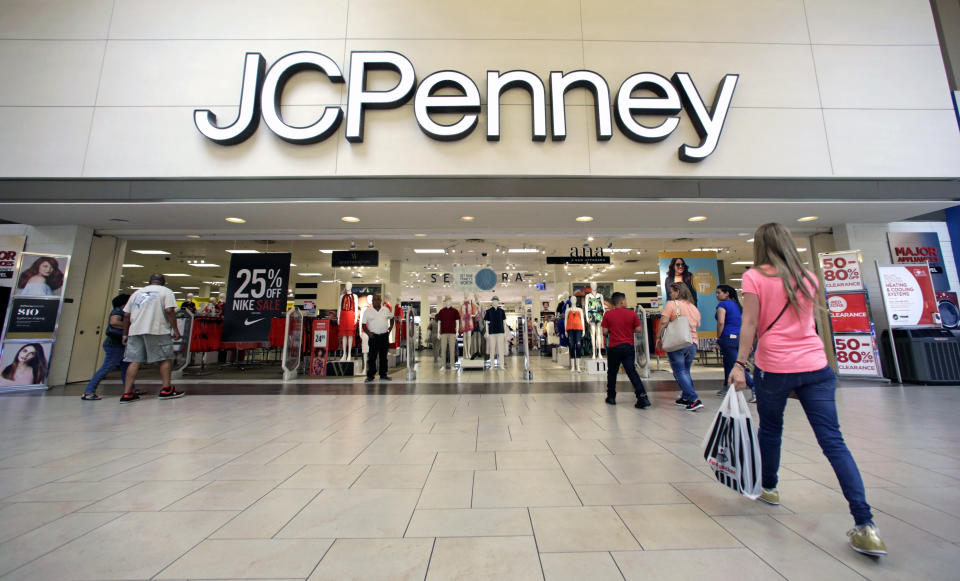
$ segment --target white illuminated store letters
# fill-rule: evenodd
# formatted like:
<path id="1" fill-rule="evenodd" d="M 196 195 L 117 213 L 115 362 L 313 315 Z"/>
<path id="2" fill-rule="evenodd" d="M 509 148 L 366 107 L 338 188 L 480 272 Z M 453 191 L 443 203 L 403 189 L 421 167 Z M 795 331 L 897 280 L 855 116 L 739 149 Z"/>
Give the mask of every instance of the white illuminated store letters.
<path id="1" fill-rule="evenodd" d="M 738 81 L 738 74 L 726 74 L 717 88 L 712 106 L 708 108 L 689 73 L 677 72 L 669 79 L 654 72 L 641 72 L 630 76 L 621 84 L 611 107 L 611 91 L 604 77 L 593 71 L 579 70 L 570 72 L 552 71 L 549 76 L 549 94 L 552 107 L 551 139 L 559 142 L 567 138 L 565 96 L 569 90 L 583 88 L 593 94 L 597 140 L 604 141 L 611 139 L 613 120 L 626 138 L 643 143 L 659 142 L 670 136 L 680 124 L 679 112 L 684 109 L 701 141 L 696 145 L 684 144 L 678 149 L 679 160 L 697 163 L 715 152 Z M 347 95 L 345 139 L 356 144 L 363 141 L 365 116 L 368 110 L 400 107 L 413 97 L 416 122 L 427 137 L 450 142 L 468 137 L 476 127 L 481 109 L 480 91 L 471 77 L 454 70 L 437 71 L 424 78 L 418 85 L 413 64 L 400 53 L 389 51 L 352 51 Z M 342 71 L 334 61 L 319 52 L 301 51 L 280 58 L 265 72 L 265 59 L 258 53 L 246 53 L 238 117 L 230 125 L 218 126 L 216 116 L 208 109 L 194 110 L 194 123 L 202 135 L 223 146 L 241 143 L 254 134 L 261 118 L 279 138 L 294 144 L 309 144 L 322 141 L 337 131 L 345 115 L 341 106 L 326 106 L 316 122 L 306 126 L 291 126 L 281 118 L 281 103 L 284 86 L 291 77 L 301 71 L 318 71 L 334 83 L 344 83 Z M 500 103 L 502 93 L 519 87 L 531 95 L 532 141 L 547 140 L 547 93 L 542 79 L 531 71 L 515 70 L 504 72 L 490 70 L 486 74 L 487 114 L 486 140 L 495 142 L 501 140 Z M 390 90 L 367 90 L 368 71 L 385 70 L 397 74 L 397 82 Z M 434 115 L 459 115 L 459 119 L 449 124 L 438 123 Z M 640 124 L 638 115 L 649 121 Z"/>

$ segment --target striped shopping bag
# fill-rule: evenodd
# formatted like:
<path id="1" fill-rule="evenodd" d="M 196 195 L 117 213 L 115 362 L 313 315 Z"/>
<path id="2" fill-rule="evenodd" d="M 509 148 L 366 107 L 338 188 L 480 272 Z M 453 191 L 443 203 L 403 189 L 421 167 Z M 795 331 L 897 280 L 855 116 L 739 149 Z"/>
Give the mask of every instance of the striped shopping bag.
<path id="1" fill-rule="evenodd" d="M 737 391 L 731 387 L 727 392 L 702 443 L 704 458 L 720 483 L 749 498 L 756 499 L 761 493 L 761 458 L 753 419 L 742 392 Z"/>

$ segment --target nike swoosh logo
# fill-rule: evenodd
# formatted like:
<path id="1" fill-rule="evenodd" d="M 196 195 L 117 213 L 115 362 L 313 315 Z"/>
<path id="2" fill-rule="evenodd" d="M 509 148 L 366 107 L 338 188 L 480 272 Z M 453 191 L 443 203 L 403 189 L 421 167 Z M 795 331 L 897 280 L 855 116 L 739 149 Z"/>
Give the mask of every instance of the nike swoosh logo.
<path id="1" fill-rule="evenodd" d="M 260 321 L 265 320 L 264 318 L 259 318 L 261 319 L 256 319 L 252 321 L 245 319 L 244 323 L 246 327 L 247 326 L 254 324 Z"/>

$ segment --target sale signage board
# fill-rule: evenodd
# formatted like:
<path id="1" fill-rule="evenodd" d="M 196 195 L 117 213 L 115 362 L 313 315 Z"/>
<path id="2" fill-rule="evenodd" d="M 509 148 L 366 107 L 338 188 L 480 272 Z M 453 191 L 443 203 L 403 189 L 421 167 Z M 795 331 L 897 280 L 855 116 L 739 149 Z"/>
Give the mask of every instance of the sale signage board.
<path id="1" fill-rule="evenodd" d="M 866 293 L 851 293 L 849 294 L 827 294 L 827 301 L 832 328 L 835 333 L 871 333 L 870 318 L 867 307 Z"/>
<path id="2" fill-rule="evenodd" d="M 231 259 L 224 310 L 222 342 L 251 342 L 268 341 L 273 317 L 285 317 L 291 257 L 291 253 L 265 253 L 261 254 L 233 254 Z"/>
<path id="3" fill-rule="evenodd" d="M 10 312 L 10 317 L 6 331 L 5 339 L 53 339 L 60 309 L 60 299 L 51 300 L 42 298 L 15 297 Z"/>
<path id="4" fill-rule="evenodd" d="M 949 282 L 946 272 L 938 234 L 934 232 L 889 232 L 888 236 L 891 258 L 894 264 L 902 265 L 917 264 L 929 264 L 934 289 L 938 291 L 950 291 Z"/>
<path id="5" fill-rule="evenodd" d="M 878 266 L 878 272 L 890 327 L 940 326 L 941 322 L 933 285 L 928 266 L 924 264 L 920 266 Z"/>
<path id="6" fill-rule="evenodd" d="M 824 290 L 829 293 L 834 292 L 859 291 L 864 289 L 858 251 L 840 251 L 842 252 L 824 253 L 819 254 L 820 264 L 824 279 Z"/>
<path id="7" fill-rule="evenodd" d="M 331 321 L 324 319 L 315 319 L 313 322 L 312 335 L 311 356 L 309 368 L 309 375 L 314 376 L 326 376 L 326 370 L 329 353 L 329 345 L 331 334 Z"/>
<path id="8" fill-rule="evenodd" d="M 868 335 L 852 335 L 838 334 L 833 337 L 837 360 L 838 373 L 842 375 L 880 376 L 881 372 L 877 357 L 874 339 Z"/>

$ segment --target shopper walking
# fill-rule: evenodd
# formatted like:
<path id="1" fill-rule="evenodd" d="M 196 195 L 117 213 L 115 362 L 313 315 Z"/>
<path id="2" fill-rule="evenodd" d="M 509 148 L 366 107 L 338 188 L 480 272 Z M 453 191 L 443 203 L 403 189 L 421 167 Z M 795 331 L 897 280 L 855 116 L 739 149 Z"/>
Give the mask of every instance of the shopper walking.
<path id="1" fill-rule="evenodd" d="M 736 290 L 730 285 L 719 285 L 716 289 L 716 296 L 719 302 L 716 311 L 718 346 L 721 352 L 724 369 L 723 380 L 723 385 L 716 395 L 723 398 L 728 387 L 727 380 L 736 361 L 738 352 L 741 334 L 742 308 Z M 745 373 L 747 385 L 752 391 L 754 387 L 754 383 L 750 373 Z M 755 393 L 750 399 L 749 403 L 756 403 Z"/>
<path id="2" fill-rule="evenodd" d="M 635 357 L 634 334 L 643 332 L 642 324 L 635 311 L 626 308 L 626 299 L 624 293 L 616 292 L 610 297 L 613 308 L 605 312 L 601 321 L 601 328 L 604 337 L 608 337 L 607 354 L 607 396 L 604 402 L 614 406 L 616 402 L 616 383 L 619 367 L 623 367 L 634 388 L 637 399 L 635 408 L 644 409 L 651 405 L 642 382 L 635 368 Z"/>
<path id="3" fill-rule="evenodd" d="M 112 303 L 113 308 L 109 315 L 108 324 L 104 333 L 105 339 L 102 346 L 105 353 L 104 361 L 101 367 L 96 371 L 86 387 L 81 399 L 85 401 L 94 401 L 103 399 L 96 392 L 99 384 L 109 373 L 118 367 L 121 369 L 121 380 L 124 381 L 129 363 L 124 361 L 123 329 L 124 308 L 131 295 L 122 293 L 113 298 Z"/>
<path id="4" fill-rule="evenodd" d="M 778 477 L 782 439 L 784 411 L 789 393 L 795 392 L 821 448 L 833 468 L 854 519 L 855 527 L 847 533 L 851 547 L 859 552 L 871 555 L 884 555 L 887 551 L 873 522 L 859 470 L 840 433 L 835 398 L 836 376 L 828 365 L 822 341 L 816 332 L 814 314 L 819 280 L 804 267 L 789 230 L 780 224 L 770 223 L 759 227 L 754 236 L 754 268 L 747 271 L 743 278 L 744 305 L 741 342 L 736 363 L 729 377 L 739 391 L 746 388 L 746 361 L 754 337 L 760 329 L 756 358 L 755 380 L 759 420 L 758 438 L 762 462 L 762 491 L 760 499 L 771 504 L 779 504 Z"/>
<path id="5" fill-rule="evenodd" d="M 142 363 L 159 363 L 162 386 L 157 399 L 173 399 L 185 396 L 183 391 L 176 390 L 171 383 L 171 361 L 174 357 L 173 342 L 181 338 L 175 315 L 176 301 L 174 294 L 165 285 L 165 278 L 162 274 L 156 273 L 149 278 L 149 285 L 136 291 L 127 302 L 124 308 L 124 324 L 123 341 L 125 348 L 124 361 L 129 363 L 124 380 L 125 388 L 119 403 L 129 403 L 141 399 L 133 389 L 134 381 Z"/>
<path id="6" fill-rule="evenodd" d="M 382 303 L 381 295 L 374 294 L 372 300 L 372 307 L 365 310 L 361 318 L 361 330 L 369 336 L 369 352 L 367 361 L 365 382 L 372 382 L 378 370 L 381 380 L 389 381 L 392 379 L 388 376 L 387 355 L 389 334 L 393 327 L 394 321 L 391 310 Z"/>
<path id="7" fill-rule="evenodd" d="M 700 312 L 694 304 L 690 291 L 686 284 L 682 282 L 675 282 L 670 284 L 669 291 L 671 299 L 665 306 L 660 321 L 660 328 L 656 347 L 659 351 L 662 347 L 662 338 L 668 324 L 681 316 L 686 316 L 689 323 L 692 344 L 687 347 L 668 353 L 668 358 L 675 378 L 681 389 L 681 397 L 674 402 L 679 406 L 689 411 L 695 411 L 704 407 L 695 390 L 690 371 L 697 352 L 698 338 L 696 329 L 700 326 L 701 318 Z"/>

